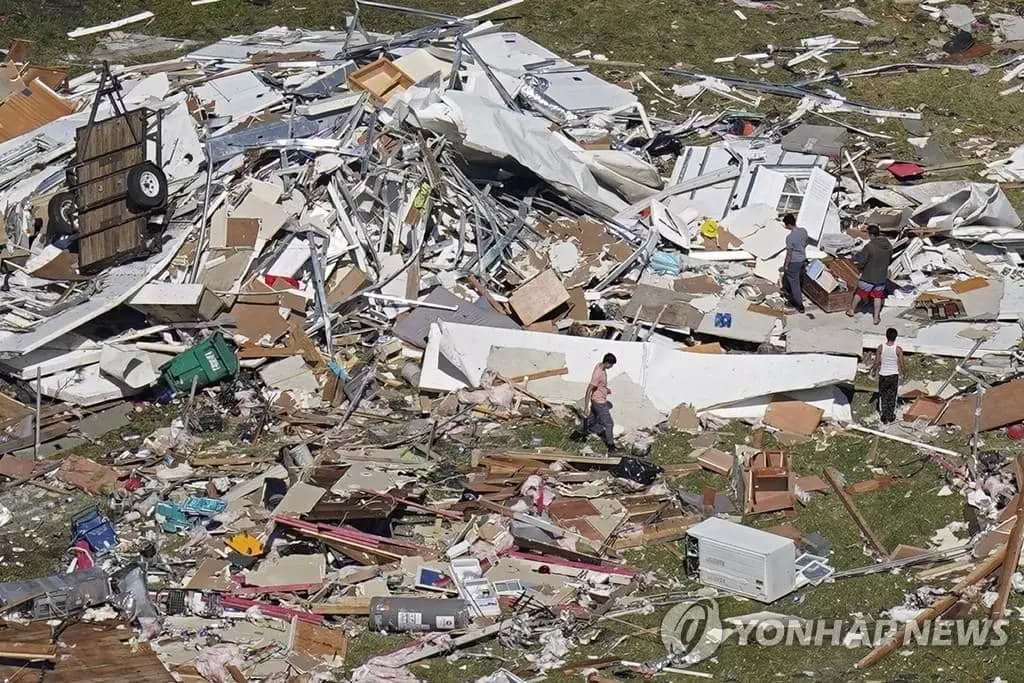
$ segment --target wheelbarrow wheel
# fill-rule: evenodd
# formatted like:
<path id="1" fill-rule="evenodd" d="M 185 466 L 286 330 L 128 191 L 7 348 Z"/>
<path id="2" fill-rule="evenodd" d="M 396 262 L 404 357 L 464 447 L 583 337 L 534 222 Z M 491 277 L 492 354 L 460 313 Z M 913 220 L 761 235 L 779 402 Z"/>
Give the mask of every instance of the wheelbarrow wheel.
<path id="1" fill-rule="evenodd" d="M 162 170 L 151 162 L 145 162 L 130 169 L 128 174 L 126 191 L 128 208 L 137 214 L 160 208 L 166 203 L 168 190 L 166 177 Z"/>
<path id="2" fill-rule="evenodd" d="M 52 197 L 48 205 L 48 229 L 51 234 L 60 235 L 72 235 L 76 230 L 74 222 L 76 209 L 73 194 L 69 192 L 61 192 Z"/>

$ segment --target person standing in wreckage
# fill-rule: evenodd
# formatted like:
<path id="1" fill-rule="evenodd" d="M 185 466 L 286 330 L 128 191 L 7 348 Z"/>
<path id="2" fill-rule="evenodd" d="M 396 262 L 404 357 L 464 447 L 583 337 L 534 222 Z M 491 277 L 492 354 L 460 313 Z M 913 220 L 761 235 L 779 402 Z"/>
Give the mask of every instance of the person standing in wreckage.
<path id="1" fill-rule="evenodd" d="M 887 328 L 886 333 L 886 341 L 877 347 L 872 371 L 878 378 L 878 408 L 882 423 L 888 424 L 896 421 L 896 410 L 900 378 L 907 376 L 907 367 L 902 348 L 895 343 L 898 335 L 896 328 Z"/>
<path id="2" fill-rule="evenodd" d="M 782 285 L 783 291 L 795 308 L 797 312 L 803 314 L 805 311 L 800 280 L 806 261 L 806 248 L 808 241 L 808 234 L 805 229 L 798 227 L 795 217 L 791 214 L 783 216 L 783 223 L 788 232 L 785 242 L 785 260 L 780 272 L 782 276 Z"/>
<path id="3" fill-rule="evenodd" d="M 846 313 L 848 317 L 853 317 L 859 304 L 866 299 L 871 299 L 873 308 L 873 320 L 875 325 L 880 325 L 880 313 L 887 293 L 888 271 L 893 252 L 893 247 L 889 240 L 880 234 L 878 225 L 868 225 L 869 242 L 854 259 L 861 270 L 856 292 Z"/>
<path id="4" fill-rule="evenodd" d="M 584 420 L 574 431 L 570 437 L 573 441 L 584 441 L 589 434 L 597 434 L 601 436 L 608 450 L 608 455 L 614 455 L 617 451 L 613 437 L 614 423 L 611 413 L 612 404 L 608 400 L 608 396 L 612 391 L 608 388 L 607 371 L 616 365 L 617 359 L 613 354 L 607 353 L 595 367 L 585 393 L 584 404 Z"/>

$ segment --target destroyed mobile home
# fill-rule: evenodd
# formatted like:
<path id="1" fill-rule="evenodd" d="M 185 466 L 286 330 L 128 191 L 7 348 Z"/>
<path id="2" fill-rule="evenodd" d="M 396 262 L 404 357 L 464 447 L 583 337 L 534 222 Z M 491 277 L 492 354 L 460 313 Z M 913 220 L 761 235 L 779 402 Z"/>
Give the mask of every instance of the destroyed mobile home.
<path id="1" fill-rule="evenodd" d="M 1024 534 L 1021 462 L 982 448 L 986 432 L 1024 438 L 1022 223 L 999 184 L 1024 179 L 1024 147 L 980 166 L 982 178 L 941 181 L 941 169 L 894 159 L 869 163 L 877 133 L 838 125 L 828 116 L 849 112 L 914 121 L 920 114 L 845 99 L 815 80 L 791 87 L 667 68 L 674 107 L 717 96 L 744 108 L 658 119 L 634 93 L 487 19 L 494 10 L 395 35 L 365 31 L 353 18 L 342 32 L 278 28 L 195 46 L 180 59 L 132 67 L 104 65 L 77 77 L 32 63 L 28 44 L 18 41 L 6 55 L 0 103 L 0 209 L 4 230 L 0 371 L 5 381 L 0 494 L 26 502 L 25 491 L 84 503 L 72 516 L 66 570 L 0 584 L 3 675 L 30 667 L 81 680 L 129 666 L 135 680 L 394 680 L 417 681 L 417 665 L 495 641 L 518 660 L 482 680 L 515 681 L 549 672 L 617 668 L 654 676 L 700 665 L 689 653 L 669 650 L 658 661 L 592 660 L 577 654 L 609 621 L 681 602 L 690 594 L 739 596 L 767 604 L 829 582 L 926 564 L 923 585 L 962 572 L 953 589 L 914 603 L 913 623 L 937 619 L 988 580 L 992 618 L 1003 617 L 1011 589 L 1024 588 L 1017 566 Z M 812 472 L 785 448 L 845 431 L 915 447 L 939 464 L 976 515 L 973 542 L 888 549 L 859 510 L 857 495 L 895 484 L 891 475 L 850 482 L 834 467 Z M 758 515 L 796 515 L 811 496 L 836 496 L 873 560 L 864 567 L 836 570 L 827 537 L 787 525 L 755 530 Z M 858 425 L 851 402 L 873 362 L 884 379 L 904 366 L 904 354 L 952 358 L 947 381 L 905 381 L 896 417 Z M 567 450 L 508 442 L 508 427 L 527 421 L 569 432 L 594 412 L 585 395 L 615 420 L 597 425 L 618 448 Z M 124 427 L 144 404 L 162 405 L 169 424 L 98 459 L 65 453 Z M 695 434 L 687 462 L 658 466 L 649 452 L 656 435 L 668 432 Z M 659 577 L 630 564 L 630 551 L 656 546 L 678 559 L 676 574 Z M 411 636 L 360 662 L 348 657 L 350 641 L 364 631 Z M 789 66 L 845 48 L 847 42 L 827 36 L 807 40 Z M 752 112 L 768 94 L 792 100 L 793 115 L 777 122 Z M 747 443 L 719 449 L 712 434 L 734 420 L 749 426 Z M 865 654 L 858 667 L 870 667 L 903 644 L 902 631 Z M 39 511 L 0 507 L 0 527 L 18 528 Z M 686 486 L 698 471 L 729 478 L 726 490 Z M 868 278 L 873 243 L 887 245 L 881 280 Z M 933 443 L 948 433 L 964 437 L 963 452 Z M 679 590 L 654 596 L 640 590 L 666 580 Z M 757 556 L 755 571 L 734 557 Z"/>

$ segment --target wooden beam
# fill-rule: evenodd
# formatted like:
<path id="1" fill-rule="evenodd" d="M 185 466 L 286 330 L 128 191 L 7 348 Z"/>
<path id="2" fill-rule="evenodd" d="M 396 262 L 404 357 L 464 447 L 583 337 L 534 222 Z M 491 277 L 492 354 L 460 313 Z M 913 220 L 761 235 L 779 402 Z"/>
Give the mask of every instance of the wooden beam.
<path id="1" fill-rule="evenodd" d="M 965 592 L 988 576 L 1002 565 L 1006 556 L 1006 545 L 1003 545 L 969 574 L 952 588 L 949 594 L 943 596 L 934 602 L 891 638 L 878 646 L 855 664 L 855 669 L 868 669 L 902 646 L 911 630 L 918 629 L 922 625 L 938 618 L 956 604 Z"/>
<path id="2" fill-rule="evenodd" d="M 1017 516 L 1006 545 L 1006 560 L 1002 565 L 997 584 L 997 598 L 990 611 L 990 617 L 993 621 L 1002 619 L 1005 611 L 1012 582 L 1012 577 L 1018 566 L 1021 550 L 1024 545 L 1024 495 L 1018 495 L 1016 511 Z M 1015 461 L 1018 488 L 1024 481 L 1024 455 L 1018 455 Z"/>
<path id="3" fill-rule="evenodd" d="M 832 468 L 825 468 L 824 475 L 859 528 L 875 551 L 888 560 L 889 553 L 870 527 L 852 499 L 839 483 L 838 473 Z"/>
<path id="4" fill-rule="evenodd" d="M 370 597 L 341 597 L 338 602 L 324 603 L 314 603 L 309 606 L 310 611 L 316 614 L 329 615 L 354 616 L 367 616 L 370 612 Z"/>
<path id="5" fill-rule="evenodd" d="M 0 643 L 0 659 L 8 659 L 31 662 L 36 661 L 56 661 L 58 654 L 58 649 L 56 645 L 45 643 L 11 642 Z"/>

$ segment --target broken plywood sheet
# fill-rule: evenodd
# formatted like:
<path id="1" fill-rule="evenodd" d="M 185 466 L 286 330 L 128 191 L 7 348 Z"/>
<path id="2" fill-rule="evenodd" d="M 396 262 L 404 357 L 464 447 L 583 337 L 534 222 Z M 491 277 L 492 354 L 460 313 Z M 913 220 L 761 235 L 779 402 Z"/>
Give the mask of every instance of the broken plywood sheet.
<path id="1" fill-rule="evenodd" d="M 1024 379 L 1017 379 L 986 390 L 981 399 L 981 415 L 978 429 L 983 432 L 1019 422 L 1024 421 Z M 975 420 L 976 395 L 972 394 L 951 400 L 942 416 L 938 419 L 938 424 L 959 426 L 963 432 L 969 434 L 973 432 Z"/>
<path id="2" fill-rule="evenodd" d="M 225 560 L 206 558 L 200 563 L 195 572 L 186 585 L 185 589 L 194 590 L 229 592 L 238 587 L 230 577 L 231 562 Z"/>
<path id="3" fill-rule="evenodd" d="M 245 584 L 253 586 L 269 586 L 293 584 L 315 584 L 323 582 L 326 572 L 326 561 L 323 554 L 307 555 L 298 554 L 268 559 L 262 562 L 256 571 L 249 571 L 245 573 Z"/>
<path id="4" fill-rule="evenodd" d="M 784 432 L 808 436 L 812 435 L 820 423 L 824 414 L 822 409 L 805 402 L 793 400 L 780 399 L 774 401 L 768 406 L 763 420 L 765 424 L 776 428 Z"/>
<path id="5" fill-rule="evenodd" d="M 642 284 L 637 284 L 622 313 L 626 318 L 651 322 L 658 318 L 660 325 L 684 330 L 688 330 L 699 325 L 704 317 L 702 313 L 688 302 L 691 297 L 665 288 Z"/>
<path id="6" fill-rule="evenodd" d="M 259 371 L 260 378 L 266 386 L 272 389 L 282 391 L 289 391 L 299 395 L 318 394 L 321 386 L 301 355 L 295 355 L 271 363 Z"/>
<path id="7" fill-rule="evenodd" d="M 299 481 L 292 485 L 287 491 L 285 495 L 274 509 L 272 515 L 286 515 L 296 517 L 311 511 L 327 492 L 325 489 Z"/>
<path id="8" fill-rule="evenodd" d="M 674 408 L 669 415 L 668 420 L 669 427 L 687 433 L 698 433 L 700 430 L 700 423 L 696 412 L 692 406 L 687 404 L 682 404 Z"/>
<path id="9" fill-rule="evenodd" d="M 110 493 L 118 488 L 118 482 L 117 473 L 110 467 L 105 466 L 83 457 L 72 455 L 63 462 L 57 473 L 57 479 L 69 485 L 97 495 Z"/>
<path id="10" fill-rule="evenodd" d="M 370 462 L 354 462 L 343 476 L 336 481 L 330 489 L 331 493 L 339 495 L 349 495 L 359 491 L 386 492 L 402 488 L 408 484 L 418 482 L 418 477 L 405 475 L 399 469 L 387 470 L 382 464 Z"/>
<path id="11" fill-rule="evenodd" d="M 833 423 L 846 424 L 853 422 L 852 409 L 847 396 L 839 387 L 823 387 L 804 391 L 788 392 L 786 396 L 812 405 L 823 410 L 823 420 Z M 767 410 L 773 401 L 773 396 L 769 395 L 749 399 L 699 412 L 701 416 L 707 416 L 722 420 L 742 420 L 752 422 L 763 421 Z"/>
<path id="12" fill-rule="evenodd" d="M 666 414 L 679 404 L 688 403 L 699 411 L 777 393 L 785 393 L 851 381 L 856 373 L 857 359 L 813 354 L 786 356 L 688 353 L 654 343 L 613 341 L 563 335 L 439 323 L 432 326 L 420 382 L 422 388 L 443 391 L 451 391 L 478 385 L 493 347 L 521 347 L 543 352 L 565 354 L 567 374 L 557 379 L 584 385 L 588 383 L 594 367 L 606 353 L 614 353 L 619 361 L 609 375 L 610 382 L 619 374 L 625 374 L 642 387 L 656 409 Z M 541 380 L 530 385 L 532 391 L 547 399 Z M 570 402 L 579 401 L 579 393 Z"/>
<path id="13" fill-rule="evenodd" d="M 430 324 L 438 320 L 474 325 L 519 329 L 518 325 L 511 319 L 494 311 L 483 297 L 479 297 L 476 302 L 471 303 L 453 294 L 441 286 L 431 291 L 422 301 L 433 304 L 457 307 L 457 311 L 438 310 L 423 306 L 414 308 L 406 317 L 398 319 L 393 328 L 393 334 L 403 340 L 421 348 L 426 346 Z"/>
<path id="14" fill-rule="evenodd" d="M 509 299 L 509 304 L 524 325 L 531 325 L 569 302 L 570 298 L 568 292 L 555 272 L 549 269 L 530 280 L 513 292 Z"/>

